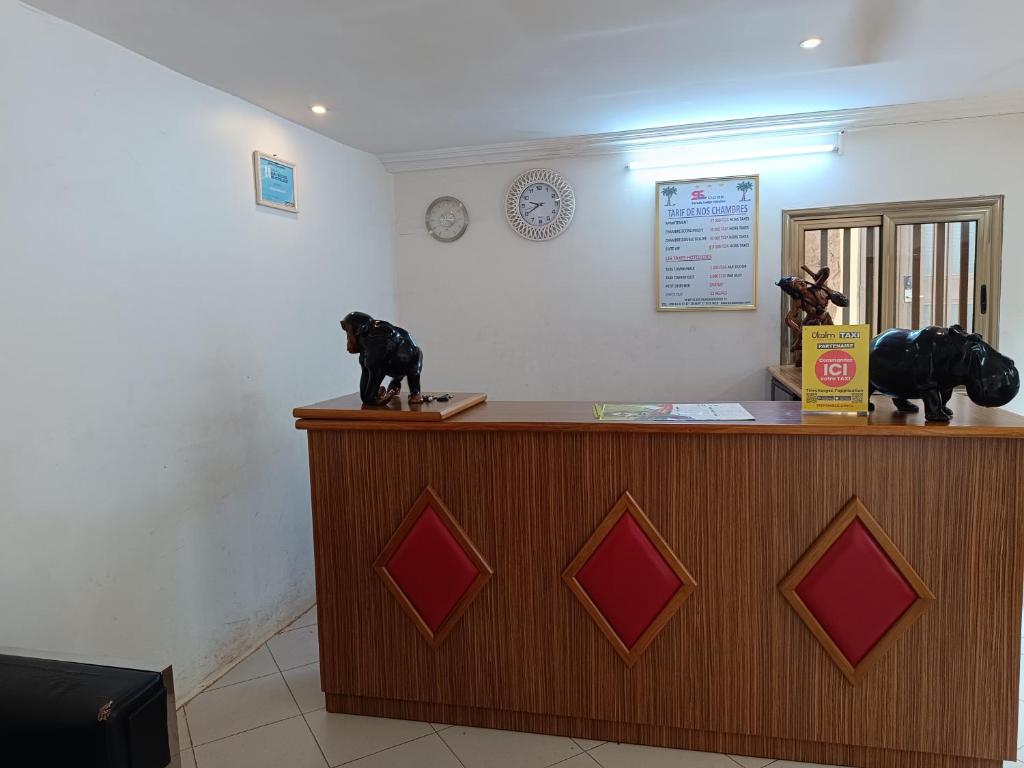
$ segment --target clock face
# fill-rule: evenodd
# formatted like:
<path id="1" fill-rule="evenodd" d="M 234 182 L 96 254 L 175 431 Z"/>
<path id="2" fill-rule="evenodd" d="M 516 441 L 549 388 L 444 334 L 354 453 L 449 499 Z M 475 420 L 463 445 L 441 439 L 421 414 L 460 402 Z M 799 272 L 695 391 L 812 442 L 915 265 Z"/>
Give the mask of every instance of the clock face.
<path id="1" fill-rule="evenodd" d="M 538 241 L 548 240 L 558 236 L 569 226 L 574 215 L 575 201 L 573 189 L 559 172 L 548 169 L 532 169 L 520 175 L 509 188 L 506 197 L 506 216 L 509 223 L 518 234 L 527 239 Z"/>
<path id="2" fill-rule="evenodd" d="M 560 196 L 553 186 L 543 182 L 529 185 L 519 196 L 519 211 L 524 220 L 529 224 L 536 227 L 542 227 L 556 219 L 560 209 Z"/>
<path id="3" fill-rule="evenodd" d="M 433 238 L 442 242 L 452 242 L 462 236 L 468 227 L 468 212 L 464 204 L 456 198 L 448 196 L 436 198 L 428 207 L 425 217 L 426 228 Z"/>

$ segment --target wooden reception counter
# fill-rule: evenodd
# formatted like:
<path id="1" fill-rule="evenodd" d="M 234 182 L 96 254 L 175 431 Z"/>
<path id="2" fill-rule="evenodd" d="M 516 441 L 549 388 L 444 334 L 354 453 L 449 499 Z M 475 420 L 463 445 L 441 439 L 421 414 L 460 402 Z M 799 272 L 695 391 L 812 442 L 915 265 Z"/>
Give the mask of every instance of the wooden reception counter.
<path id="1" fill-rule="evenodd" d="M 895 768 L 994 768 L 1015 757 L 1024 559 L 1024 419 L 1005 411 L 980 409 L 955 396 L 952 425 L 925 425 L 920 415 L 900 416 L 881 398 L 872 417 L 801 417 L 799 402 L 744 402 L 756 421 L 726 424 L 607 423 L 594 421 L 591 403 L 483 403 L 444 420 L 413 422 L 363 408 L 351 396 L 295 410 L 298 428 L 308 430 L 323 690 L 328 710 L 843 765 Z"/>

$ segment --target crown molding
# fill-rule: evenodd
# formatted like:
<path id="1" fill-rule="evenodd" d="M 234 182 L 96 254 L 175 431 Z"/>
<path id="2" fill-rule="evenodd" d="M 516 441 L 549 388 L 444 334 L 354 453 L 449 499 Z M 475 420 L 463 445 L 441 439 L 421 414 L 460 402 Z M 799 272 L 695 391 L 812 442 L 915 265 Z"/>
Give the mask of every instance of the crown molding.
<path id="1" fill-rule="evenodd" d="M 773 135 L 802 134 L 832 131 L 855 131 L 891 126 L 939 122 L 962 119 L 1024 114 L 1024 92 L 964 99 L 825 111 L 688 124 L 664 127 L 567 137 L 386 154 L 378 156 L 387 171 L 397 173 L 500 163 L 527 162 L 559 158 L 621 154 L 652 146 L 664 147 L 697 139 L 740 138 L 766 133 Z"/>

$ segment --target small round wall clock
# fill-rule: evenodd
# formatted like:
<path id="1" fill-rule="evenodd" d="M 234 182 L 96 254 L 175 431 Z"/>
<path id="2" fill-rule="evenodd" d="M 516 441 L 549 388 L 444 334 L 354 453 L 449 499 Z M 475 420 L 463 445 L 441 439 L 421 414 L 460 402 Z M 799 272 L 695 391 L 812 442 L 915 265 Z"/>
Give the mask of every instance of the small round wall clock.
<path id="1" fill-rule="evenodd" d="M 506 216 L 510 225 L 518 234 L 527 239 L 537 241 L 549 240 L 563 233 L 572 221 L 575 208 L 574 192 L 571 186 L 559 172 L 548 169 L 531 169 L 517 177 L 509 187 L 506 197 Z"/>
<path id="2" fill-rule="evenodd" d="M 455 197 L 447 196 L 442 196 L 431 202 L 426 211 L 425 222 L 427 230 L 432 237 L 438 241 L 447 243 L 452 242 L 460 238 L 468 228 L 469 220 L 468 212 L 464 204 Z"/>

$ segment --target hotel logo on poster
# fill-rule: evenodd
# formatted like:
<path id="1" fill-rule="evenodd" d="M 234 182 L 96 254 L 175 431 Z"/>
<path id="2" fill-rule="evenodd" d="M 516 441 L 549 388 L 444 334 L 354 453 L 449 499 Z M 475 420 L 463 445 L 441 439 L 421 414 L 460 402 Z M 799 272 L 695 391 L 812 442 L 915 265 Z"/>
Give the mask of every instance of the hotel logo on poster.
<path id="1" fill-rule="evenodd" d="M 866 412 L 868 408 L 868 374 L 870 329 L 868 325 L 822 325 L 818 326 L 805 326 L 802 330 L 803 362 L 802 369 L 803 411 Z"/>

